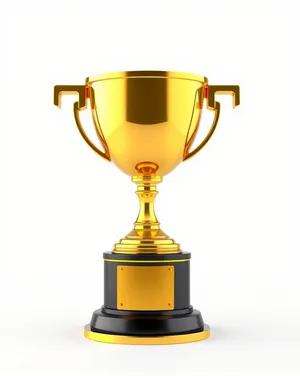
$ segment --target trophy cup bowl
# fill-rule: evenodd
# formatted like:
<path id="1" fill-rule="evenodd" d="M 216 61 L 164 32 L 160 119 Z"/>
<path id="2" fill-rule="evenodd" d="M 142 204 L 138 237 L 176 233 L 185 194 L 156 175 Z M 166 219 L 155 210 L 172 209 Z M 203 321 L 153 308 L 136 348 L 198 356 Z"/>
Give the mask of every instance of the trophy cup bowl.
<path id="1" fill-rule="evenodd" d="M 234 107 L 239 104 L 239 87 L 235 85 L 211 86 L 206 77 L 186 73 L 159 71 L 131 71 L 104 74 L 88 77 L 85 85 L 59 85 L 54 87 L 54 103 L 60 107 L 61 95 L 78 93 L 79 99 L 74 105 L 74 115 L 77 126 L 83 138 L 94 151 L 107 161 L 111 161 L 137 184 L 137 193 L 140 203 L 140 210 L 133 229 L 115 245 L 111 252 L 104 252 L 104 304 L 101 309 L 94 312 L 90 325 L 85 326 L 85 336 L 90 339 L 105 342 L 139 344 L 182 343 L 200 340 L 209 337 L 209 327 L 204 324 L 200 313 L 190 305 L 189 294 L 189 269 L 190 253 L 182 251 L 180 246 L 162 231 L 154 210 L 154 201 L 157 194 L 156 185 L 180 163 L 198 153 L 208 141 L 216 129 L 220 111 L 220 103 L 215 101 L 215 94 L 232 94 Z M 213 123 L 207 135 L 198 146 L 190 150 L 199 128 L 203 104 L 206 99 L 207 108 L 215 112 Z M 102 149 L 95 145 L 89 138 L 82 126 L 79 113 L 87 107 L 87 99 L 89 99 L 94 124 Z"/>
<path id="2" fill-rule="evenodd" d="M 205 77 L 163 72 L 127 72 L 126 74 L 122 73 L 106 79 L 101 76 L 88 78 L 86 83 L 89 90 L 91 107 L 94 121 L 100 139 L 107 147 L 107 151 L 111 161 L 125 173 L 131 176 L 138 175 L 137 166 L 145 162 L 150 162 L 157 167 L 156 175 L 164 176 L 173 170 L 184 158 L 186 146 L 194 135 L 199 123 L 207 80 Z"/>

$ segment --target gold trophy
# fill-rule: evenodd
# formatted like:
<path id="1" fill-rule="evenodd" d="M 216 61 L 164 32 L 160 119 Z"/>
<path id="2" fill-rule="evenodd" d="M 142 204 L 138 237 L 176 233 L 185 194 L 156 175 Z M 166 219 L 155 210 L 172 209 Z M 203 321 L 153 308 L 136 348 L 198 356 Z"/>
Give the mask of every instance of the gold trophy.
<path id="1" fill-rule="evenodd" d="M 239 86 L 211 86 L 205 77 L 193 74 L 162 71 L 129 71 L 97 75 L 87 78 L 85 85 L 59 85 L 54 88 L 54 104 L 60 106 L 61 95 L 78 93 L 79 99 L 74 105 L 74 115 L 79 132 L 90 147 L 106 161 L 111 161 L 130 178 L 137 186 L 137 194 L 140 204 L 140 210 L 132 230 L 114 246 L 112 251 L 104 253 L 104 305 L 93 313 L 91 321 L 84 329 L 84 337 L 101 342 L 131 344 L 171 344 L 198 341 L 210 336 L 210 328 L 204 323 L 200 312 L 190 305 L 190 262 L 191 254 L 182 250 L 180 246 L 161 229 L 154 210 L 154 201 L 157 194 L 157 184 L 162 182 L 162 178 L 178 166 L 182 161 L 186 161 L 200 151 L 209 140 L 216 128 L 220 112 L 220 103 L 215 100 L 215 94 L 230 94 L 233 98 L 233 107 L 239 105 Z M 199 128 L 204 99 L 206 99 L 207 108 L 214 111 L 213 123 L 207 135 L 200 144 L 191 151 L 191 147 Z M 93 121 L 102 150 L 90 140 L 80 121 L 80 111 L 87 109 L 89 98 Z"/>

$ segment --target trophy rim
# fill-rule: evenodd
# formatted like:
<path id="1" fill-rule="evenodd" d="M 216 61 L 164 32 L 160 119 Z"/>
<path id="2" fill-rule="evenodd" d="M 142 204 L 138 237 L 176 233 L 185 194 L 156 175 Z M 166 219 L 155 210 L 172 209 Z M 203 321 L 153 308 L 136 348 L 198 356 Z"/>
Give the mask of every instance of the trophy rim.
<path id="1" fill-rule="evenodd" d="M 118 79 L 135 78 L 139 77 L 140 78 L 168 78 L 183 79 L 200 82 L 201 83 L 208 83 L 208 79 L 204 76 L 199 75 L 190 73 L 183 72 L 169 71 L 120 71 L 118 72 L 112 72 L 106 73 L 90 76 L 86 78 L 86 84 L 89 85 L 95 82 L 100 81 L 112 79 Z"/>

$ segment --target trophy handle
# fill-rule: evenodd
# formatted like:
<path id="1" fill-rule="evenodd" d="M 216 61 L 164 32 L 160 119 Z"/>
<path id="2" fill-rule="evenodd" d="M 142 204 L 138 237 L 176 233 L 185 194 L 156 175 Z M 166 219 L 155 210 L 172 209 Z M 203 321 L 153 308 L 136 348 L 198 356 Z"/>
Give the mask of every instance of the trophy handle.
<path id="1" fill-rule="evenodd" d="M 215 94 L 232 95 L 232 100 L 233 100 L 232 104 L 233 108 L 237 107 L 240 103 L 240 93 L 239 86 L 237 85 L 209 85 L 208 88 L 206 98 L 207 96 L 207 108 L 211 110 L 217 109 L 216 108 Z"/>
<path id="2" fill-rule="evenodd" d="M 233 98 L 233 109 L 240 104 L 240 97 L 239 86 L 235 85 L 209 85 L 206 89 L 205 96 L 207 99 L 207 109 L 216 111 L 215 112 L 213 123 L 207 135 L 197 147 L 193 151 L 189 153 L 184 156 L 183 161 L 185 161 L 193 156 L 197 153 L 204 147 L 211 137 L 215 130 L 218 123 L 220 111 L 220 103 L 215 100 L 215 94 L 231 94 Z"/>
<path id="3" fill-rule="evenodd" d="M 87 100 L 86 102 L 87 94 L 87 88 L 83 85 L 56 85 L 54 88 L 54 104 L 61 108 L 61 96 L 67 94 L 77 94 L 78 92 L 79 97 L 79 101 L 75 102 L 73 107 L 75 120 L 78 129 L 81 135 L 88 145 L 99 155 L 106 160 L 110 162 L 110 159 L 107 147 L 106 148 L 104 144 L 105 153 L 96 146 L 93 143 L 89 138 L 84 129 L 80 120 L 79 111 L 87 109 Z"/>

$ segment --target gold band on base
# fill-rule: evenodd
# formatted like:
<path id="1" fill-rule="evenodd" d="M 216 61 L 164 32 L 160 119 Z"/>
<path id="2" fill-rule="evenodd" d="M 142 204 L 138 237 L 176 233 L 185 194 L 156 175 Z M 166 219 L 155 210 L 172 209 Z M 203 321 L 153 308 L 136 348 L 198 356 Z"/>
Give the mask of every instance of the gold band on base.
<path id="1" fill-rule="evenodd" d="M 142 264 L 149 263 L 171 263 L 186 262 L 190 261 L 190 259 L 186 259 L 168 260 L 137 260 L 123 259 L 125 260 L 119 259 L 110 259 L 104 258 L 104 261 L 109 262 L 128 263 L 138 263 Z"/>
<path id="2" fill-rule="evenodd" d="M 95 341 L 107 343 L 121 344 L 142 345 L 148 345 L 171 344 L 176 344 L 194 342 L 206 339 L 210 336 L 210 330 L 209 326 L 205 324 L 203 332 L 199 332 L 188 334 L 175 335 L 152 337 L 143 337 L 120 335 L 108 334 L 92 332 L 89 324 L 84 327 L 84 336 L 88 339 Z"/>

